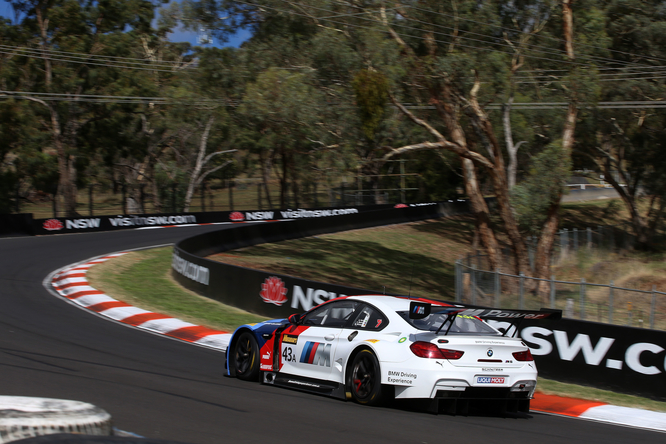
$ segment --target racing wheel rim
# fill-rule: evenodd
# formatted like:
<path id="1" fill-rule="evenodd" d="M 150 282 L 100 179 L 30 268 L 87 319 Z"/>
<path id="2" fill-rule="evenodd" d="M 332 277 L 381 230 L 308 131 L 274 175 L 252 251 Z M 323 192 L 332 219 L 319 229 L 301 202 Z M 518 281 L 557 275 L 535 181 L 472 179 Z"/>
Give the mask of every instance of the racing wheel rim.
<path id="1" fill-rule="evenodd" d="M 254 375 L 256 368 L 258 368 L 257 357 L 257 347 L 251 334 L 243 333 L 236 344 L 234 355 L 234 361 L 236 374 L 239 378 L 246 379 L 252 379 Z"/>
<path id="2" fill-rule="evenodd" d="M 380 384 L 379 375 L 379 368 L 378 363 L 374 355 L 369 350 L 362 350 L 355 358 L 353 363 L 350 381 L 352 395 L 357 402 L 365 404 L 372 403 L 378 398 Z"/>

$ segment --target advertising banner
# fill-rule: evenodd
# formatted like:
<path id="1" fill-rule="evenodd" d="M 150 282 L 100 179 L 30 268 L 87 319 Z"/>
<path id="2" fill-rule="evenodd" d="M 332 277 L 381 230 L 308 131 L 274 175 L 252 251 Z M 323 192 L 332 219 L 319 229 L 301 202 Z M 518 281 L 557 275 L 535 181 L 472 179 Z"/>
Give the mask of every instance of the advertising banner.
<path id="1" fill-rule="evenodd" d="M 558 321 L 548 322 L 537 322 L 525 320 L 521 326 L 520 336 L 530 348 L 538 367 L 540 375 L 547 378 L 642 396 L 666 402 L 666 332 L 607 324 L 568 319 L 563 319 Z"/>
<path id="2" fill-rule="evenodd" d="M 404 208 L 430 206 L 436 206 L 437 202 L 426 203 L 379 205 L 371 205 L 355 207 L 338 207 L 307 209 L 294 209 L 206 212 L 170 213 L 127 215 L 118 215 L 63 217 L 31 220 L 28 224 L 35 235 L 39 235 L 102 231 L 107 231 L 189 225 L 198 224 L 233 223 L 264 221 L 312 219 L 327 218 L 397 208 Z"/>

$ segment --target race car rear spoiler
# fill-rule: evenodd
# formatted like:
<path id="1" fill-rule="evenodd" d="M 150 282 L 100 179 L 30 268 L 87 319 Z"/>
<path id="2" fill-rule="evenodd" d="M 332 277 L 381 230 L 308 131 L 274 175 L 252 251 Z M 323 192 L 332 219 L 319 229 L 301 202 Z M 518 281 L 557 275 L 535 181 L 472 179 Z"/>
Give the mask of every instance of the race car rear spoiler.
<path id="1" fill-rule="evenodd" d="M 448 315 L 449 329 L 453 322 L 453 319 L 457 316 L 467 316 L 476 317 L 485 320 L 507 321 L 515 328 L 515 333 L 521 321 L 525 319 L 532 320 L 558 320 L 562 318 L 562 310 L 541 308 L 540 310 L 530 310 L 508 309 L 467 306 L 462 307 L 458 306 L 445 307 L 441 306 L 433 306 L 430 303 L 417 301 L 410 301 L 410 319 L 423 319 L 432 313 L 439 314 L 443 314 Z M 438 331 L 448 322 L 444 322 Z M 509 329 L 505 329 L 504 334 L 505 336 Z"/>

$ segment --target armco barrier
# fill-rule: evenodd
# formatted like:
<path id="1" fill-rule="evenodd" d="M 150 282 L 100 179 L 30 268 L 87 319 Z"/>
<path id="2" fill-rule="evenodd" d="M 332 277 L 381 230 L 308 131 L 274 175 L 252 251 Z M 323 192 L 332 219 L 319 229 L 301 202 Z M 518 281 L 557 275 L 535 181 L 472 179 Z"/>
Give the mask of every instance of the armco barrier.
<path id="1" fill-rule="evenodd" d="M 326 300 L 342 295 L 365 294 L 378 291 L 339 286 L 234 266 L 206 259 L 208 255 L 258 244 L 306 237 L 320 234 L 448 216 L 467 212 L 467 202 L 455 202 L 379 210 L 326 218 L 303 219 L 270 223 L 240 224 L 235 228 L 206 233 L 183 240 L 174 247 L 173 260 L 173 274 L 178 282 L 197 293 L 230 305 L 269 317 L 285 317 L 293 313 L 304 311 Z"/>

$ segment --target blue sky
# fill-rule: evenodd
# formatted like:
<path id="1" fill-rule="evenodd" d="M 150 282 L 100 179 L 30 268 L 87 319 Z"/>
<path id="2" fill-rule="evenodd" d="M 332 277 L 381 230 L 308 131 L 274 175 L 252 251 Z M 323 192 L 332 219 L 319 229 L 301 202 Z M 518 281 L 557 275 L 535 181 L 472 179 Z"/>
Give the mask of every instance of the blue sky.
<path id="1" fill-rule="evenodd" d="M 197 41 L 198 33 L 182 30 L 178 30 L 171 34 L 170 40 L 176 42 L 188 42 L 193 45 L 198 45 Z M 240 32 L 230 38 L 228 42 L 221 46 L 230 46 L 237 47 L 244 41 L 250 38 L 251 35 L 249 31 L 241 30 Z M 14 16 L 13 10 L 10 4 L 5 0 L 0 0 L 0 16 L 9 18 L 13 20 Z M 214 41 L 212 46 L 220 46 L 218 42 Z"/>

